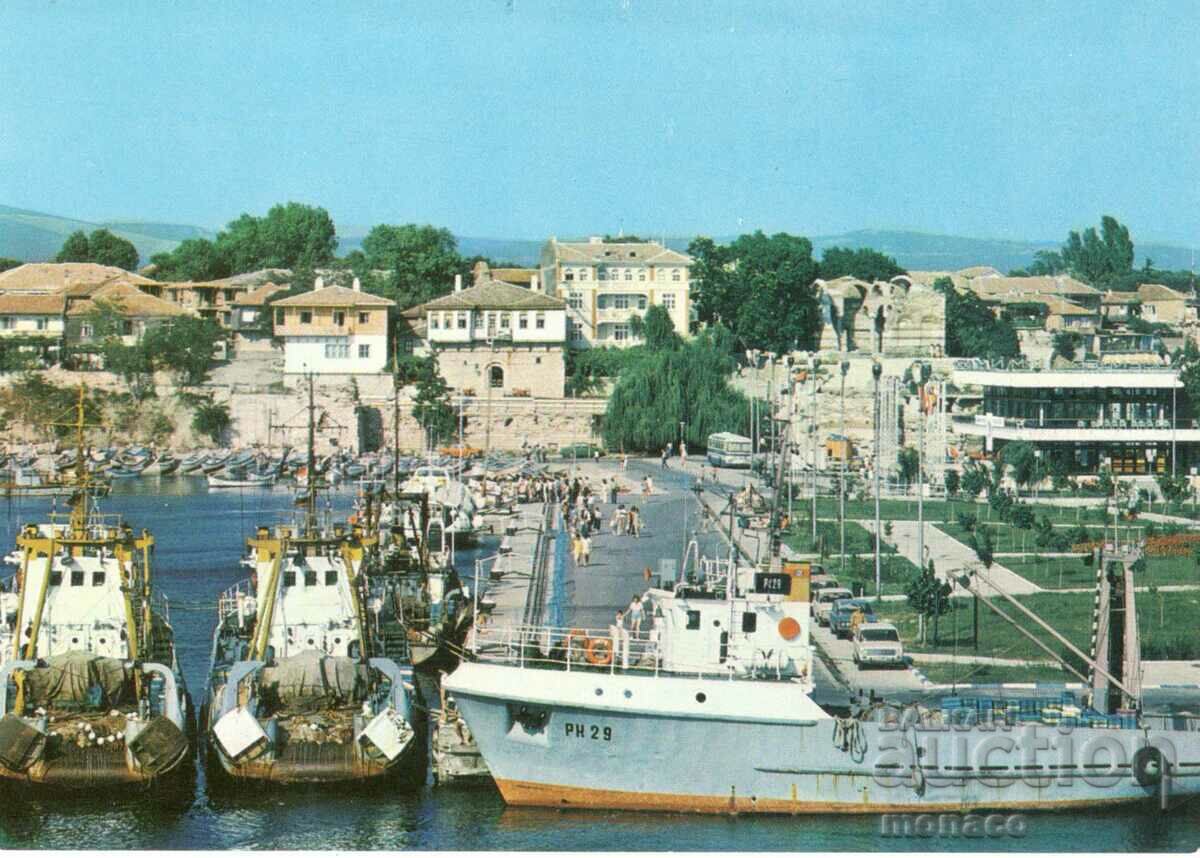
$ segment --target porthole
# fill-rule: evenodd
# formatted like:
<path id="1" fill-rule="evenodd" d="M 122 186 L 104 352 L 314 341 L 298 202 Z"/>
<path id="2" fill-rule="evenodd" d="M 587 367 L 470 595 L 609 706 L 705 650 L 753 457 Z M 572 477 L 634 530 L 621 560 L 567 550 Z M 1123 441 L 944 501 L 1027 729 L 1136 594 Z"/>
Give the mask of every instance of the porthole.
<path id="1" fill-rule="evenodd" d="M 598 698 L 599 697 L 603 695 L 603 689 L 599 688 L 595 688 L 595 694 Z"/>
<path id="2" fill-rule="evenodd" d="M 309 638 L 308 640 L 307 638 L 307 645 L 310 646 L 314 646 L 315 642 L 313 638 Z"/>
<path id="3" fill-rule="evenodd" d="M 632 694 L 631 690 L 627 689 L 624 692 L 624 697 L 629 700 L 632 696 Z"/>
<path id="4" fill-rule="evenodd" d="M 71 641 L 73 645 L 77 645 L 79 642 L 79 638 L 75 637 L 74 636 L 71 640 Z"/>
<path id="5" fill-rule="evenodd" d="M 695 695 L 695 698 L 698 703 L 702 703 L 706 702 L 707 698 L 705 693 L 700 692 Z"/>

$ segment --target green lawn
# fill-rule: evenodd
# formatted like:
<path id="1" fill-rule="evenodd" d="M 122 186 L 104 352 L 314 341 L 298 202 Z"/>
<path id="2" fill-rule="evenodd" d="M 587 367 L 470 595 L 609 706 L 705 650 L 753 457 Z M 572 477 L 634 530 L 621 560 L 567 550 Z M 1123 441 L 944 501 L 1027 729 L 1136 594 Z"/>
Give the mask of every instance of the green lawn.
<path id="1" fill-rule="evenodd" d="M 1025 559 L 1002 558 L 997 561 L 1009 569 L 1045 589 L 1056 589 L 1094 586 L 1096 577 L 1095 567 L 1085 565 L 1079 557 L 1054 557 L 1046 558 L 1033 556 Z M 1191 557 L 1146 557 L 1146 571 L 1136 575 L 1136 586 L 1156 586 L 1172 584 L 1190 584 L 1200 586 L 1200 568 Z"/>
<path id="2" fill-rule="evenodd" d="M 1153 657 L 1155 649 L 1182 636 L 1189 637 L 1200 609 L 1200 592 L 1173 592 L 1154 595 L 1139 593 L 1137 597 L 1139 624 L 1145 658 Z M 927 645 L 917 643 L 917 614 L 904 602 L 880 602 L 875 608 L 883 618 L 896 624 L 907 648 L 918 651 L 975 654 L 972 637 L 972 599 L 953 599 L 951 611 L 940 618 L 938 643 L 934 645 L 931 627 Z M 1090 593 L 1068 594 L 1046 594 L 1018 597 L 1020 601 L 1087 654 L 1091 643 L 1093 597 Z M 1050 657 L 1005 620 L 991 611 L 981 602 L 979 606 L 980 632 L 978 655 L 1006 658 L 1043 660 Z M 1005 600 L 996 599 L 997 606 L 1058 651 L 1065 651 L 1064 647 Z"/>
<path id="3" fill-rule="evenodd" d="M 1048 666 L 1012 666 L 973 662 L 955 664 L 943 663 L 917 664 L 917 669 L 935 684 L 966 683 L 976 685 L 986 684 L 1044 682 L 1060 683 L 1065 682 L 1077 682 L 1078 678 L 1063 670 Z"/>
<path id="4" fill-rule="evenodd" d="M 839 553 L 840 543 L 839 527 L 836 522 L 818 521 L 818 541 L 815 547 L 812 539 L 811 522 L 802 515 L 802 510 L 797 509 L 792 526 L 784 535 L 783 543 L 799 553 L 820 555 L 826 568 L 841 579 L 844 586 L 851 586 L 851 582 L 863 582 L 868 594 L 874 594 L 874 557 L 847 557 L 844 573 Z M 881 562 L 881 581 L 884 595 L 903 593 L 908 582 L 917 572 L 916 566 L 910 561 L 896 553 L 894 546 L 884 541 Z M 848 555 L 874 554 L 870 532 L 857 522 L 847 521 L 846 526 L 846 549 Z"/>
<path id="5" fill-rule="evenodd" d="M 1081 523 L 1103 524 L 1105 520 L 1104 507 L 1062 507 L 1037 503 L 1028 495 L 1020 499 L 1029 505 L 1038 517 L 1047 516 L 1053 523 L 1074 524 Z M 958 513 L 973 512 L 986 524 L 997 518 L 986 502 L 960 500 L 944 501 L 927 499 L 924 503 L 924 515 L 927 521 L 954 521 Z M 916 500 L 883 498 L 880 502 L 880 516 L 886 520 L 916 520 L 918 516 L 918 504 Z M 873 499 L 861 500 L 847 498 L 846 515 L 848 519 L 870 519 L 874 517 L 874 503 Z M 839 514 L 839 501 L 837 497 L 820 496 L 817 503 L 818 518 L 835 520 Z M 812 501 L 796 500 L 793 507 L 795 516 L 808 516 Z"/>
<path id="6" fill-rule="evenodd" d="M 840 553 L 840 533 L 838 524 L 834 522 L 819 521 L 817 529 L 817 541 L 814 545 L 812 537 L 811 518 L 794 513 L 791 526 L 784 536 L 784 543 L 794 550 L 803 553 L 815 553 L 833 557 Z M 847 554 L 869 553 L 874 551 L 870 532 L 857 522 L 847 520 L 845 529 L 846 547 Z"/>
<path id="7" fill-rule="evenodd" d="M 995 553 L 1021 552 L 1026 553 L 1036 553 L 1040 551 L 1035 542 L 1035 531 L 1018 529 L 1009 524 L 999 523 L 983 524 L 993 531 Z M 956 523 L 938 524 L 937 529 L 967 545 L 971 544 L 972 534 Z M 1096 539 L 1102 538 L 1104 530 L 1098 527 L 1087 527 L 1089 535 Z M 1130 537 L 1140 533 L 1140 529 L 1129 530 Z M 1123 541 L 1126 535 L 1126 529 L 1122 528 L 1121 534 Z M 1008 566 L 1004 559 L 999 559 L 998 562 Z M 1056 528 L 1056 530 L 1070 530 L 1063 528 Z"/>

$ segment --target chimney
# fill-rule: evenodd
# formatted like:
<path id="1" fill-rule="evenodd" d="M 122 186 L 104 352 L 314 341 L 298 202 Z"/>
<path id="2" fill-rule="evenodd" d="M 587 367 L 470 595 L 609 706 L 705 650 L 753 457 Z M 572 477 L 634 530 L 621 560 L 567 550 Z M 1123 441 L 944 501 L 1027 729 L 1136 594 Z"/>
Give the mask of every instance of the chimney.
<path id="1" fill-rule="evenodd" d="M 462 274 L 455 274 L 455 282 L 454 291 L 458 292 L 462 291 Z"/>
<path id="2" fill-rule="evenodd" d="M 352 285 L 352 289 L 357 292 L 361 292 L 361 284 L 359 278 L 356 276 L 353 280 Z"/>
<path id="3" fill-rule="evenodd" d="M 539 280 L 537 274 L 532 274 L 530 281 L 530 289 L 533 293 L 539 291 Z"/>
<path id="4" fill-rule="evenodd" d="M 322 290 L 324 287 L 324 281 L 322 276 L 318 276 L 315 280 L 313 290 L 314 292 Z"/>

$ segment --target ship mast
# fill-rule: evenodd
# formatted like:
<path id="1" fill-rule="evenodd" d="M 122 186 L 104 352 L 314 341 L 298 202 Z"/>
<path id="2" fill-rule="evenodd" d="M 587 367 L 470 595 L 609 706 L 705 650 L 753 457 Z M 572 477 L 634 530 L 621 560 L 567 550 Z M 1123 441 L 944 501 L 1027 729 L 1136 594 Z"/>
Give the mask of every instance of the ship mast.
<path id="1" fill-rule="evenodd" d="M 305 536 L 311 536 L 317 529 L 316 503 L 317 481 L 315 454 L 315 417 L 314 386 L 313 373 L 308 374 L 308 423 L 307 446 L 307 465 L 308 477 L 305 507 Z"/>

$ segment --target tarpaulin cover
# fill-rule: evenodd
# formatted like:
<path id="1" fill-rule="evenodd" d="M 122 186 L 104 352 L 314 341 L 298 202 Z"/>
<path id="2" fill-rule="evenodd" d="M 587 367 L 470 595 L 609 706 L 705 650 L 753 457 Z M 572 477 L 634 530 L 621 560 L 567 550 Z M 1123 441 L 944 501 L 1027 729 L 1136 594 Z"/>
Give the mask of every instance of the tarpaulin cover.
<path id="1" fill-rule="evenodd" d="M 70 704 L 93 704 L 108 708 L 120 706 L 130 701 L 132 690 L 128 672 L 121 660 L 95 656 L 80 652 L 71 652 L 46 658 L 46 667 L 26 671 L 25 689 L 28 701 L 35 705 Z M 97 701 L 90 692 L 96 686 L 103 692 L 101 698 Z"/>
<path id="2" fill-rule="evenodd" d="M 327 656 L 315 649 L 278 660 L 275 666 L 264 668 L 261 673 L 261 686 L 267 699 L 273 698 L 280 707 L 292 711 L 310 711 L 344 704 L 362 698 L 369 678 L 368 667 L 351 658 Z"/>

